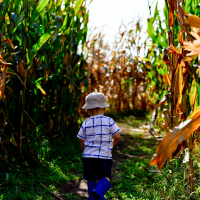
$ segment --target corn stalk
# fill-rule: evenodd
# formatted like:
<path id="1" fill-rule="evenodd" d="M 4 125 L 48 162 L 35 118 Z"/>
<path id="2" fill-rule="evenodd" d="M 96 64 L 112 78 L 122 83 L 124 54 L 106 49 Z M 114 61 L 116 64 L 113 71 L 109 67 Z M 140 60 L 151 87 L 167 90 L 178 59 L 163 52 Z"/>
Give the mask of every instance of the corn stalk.
<path id="1" fill-rule="evenodd" d="M 86 38 L 87 32 L 88 12 L 86 11 L 85 0 L 64 1 L 65 9 L 62 9 L 62 2 L 50 0 L 32 1 L 28 0 L 24 1 L 17 1 L 5 0 L 0 3 L 1 8 L 0 17 L 1 36 L 0 39 L 0 56 L 2 56 L 1 71 L 1 75 L 3 83 L 0 97 L 0 108 L 4 114 L 3 120 L 0 121 L 3 132 L 1 136 L 2 147 L 1 150 L 2 155 L 7 151 L 8 157 L 18 150 L 21 158 L 30 157 L 26 155 L 29 152 L 34 160 L 39 161 L 39 160 L 32 149 L 34 144 L 38 144 L 34 148 L 38 148 L 41 144 L 40 139 L 42 135 L 47 135 L 51 138 L 51 134 L 56 132 L 65 138 L 67 127 L 75 123 L 80 115 L 78 107 L 81 99 L 81 85 L 85 77 L 84 59 L 81 53 L 78 54 L 78 46 L 82 47 Z M 5 63 L 13 63 L 9 66 Z M 67 61 L 65 55 L 68 54 Z"/>
<path id="2" fill-rule="evenodd" d="M 198 3 L 195 1 L 182 1 L 182 8 L 180 5 L 180 1 L 174 1 L 168 0 L 166 2 L 168 8 L 169 24 L 168 28 L 172 27 L 173 29 L 172 34 L 169 34 L 169 38 L 168 43 L 169 47 L 164 50 L 163 60 L 170 70 L 170 73 L 165 75 L 164 82 L 170 87 L 172 96 L 171 107 L 171 117 L 174 122 L 170 124 L 172 129 L 166 136 L 159 145 L 153 158 L 152 157 L 151 165 L 157 164 L 159 168 L 162 168 L 167 159 L 172 158 L 183 148 L 189 147 L 190 156 L 189 160 L 190 168 L 190 193 L 195 192 L 195 181 L 194 183 L 195 176 L 193 162 L 193 156 L 194 138 L 200 137 L 197 133 L 199 125 L 199 105 L 200 93 L 198 93 L 199 87 L 198 69 L 197 71 L 190 61 L 194 60 L 199 55 L 199 36 L 197 31 L 200 26 L 200 17 L 193 15 L 186 15 L 185 13 L 189 11 L 195 12 L 197 15 L 196 11 L 192 11 L 191 5 L 198 7 Z M 159 103 L 152 116 L 151 125 L 156 121 L 158 106 L 164 103 L 165 99 Z M 178 38 L 181 48 L 176 48 L 174 42 L 173 43 L 174 36 Z M 177 29 L 173 24 L 178 22 L 181 29 Z M 179 120 L 175 123 L 175 116 Z M 189 32 L 190 27 L 193 31 Z M 191 83 L 187 82 L 192 79 Z M 189 111 L 192 113 L 188 116 Z M 176 15 L 173 14 L 175 10 Z M 169 81 L 171 75 L 171 82 Z M 151 128 L 150 132 L 153 132 Z"/>

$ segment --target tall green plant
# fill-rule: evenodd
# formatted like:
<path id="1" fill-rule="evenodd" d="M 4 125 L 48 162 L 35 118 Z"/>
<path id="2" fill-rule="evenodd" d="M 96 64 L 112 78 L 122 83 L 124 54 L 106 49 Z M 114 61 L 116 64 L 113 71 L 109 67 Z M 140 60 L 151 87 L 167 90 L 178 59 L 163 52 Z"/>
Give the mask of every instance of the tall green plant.
<path id="1" fill-rule="evenodd" d="M 3 130 L 0 134 L 3 136 L 1 152 L 2 156 L 6 154 L 10 155 L 17 147 L 22 159 L 26 153 L 23 149 L 28 149 L 34 159 L 38 160 L 32 149 L 36 141 L 40 142 L 41 134 L 46 134 L 52 132 L 57 132 L 63 135 L 67 135 L 66 128 L 76 122 L 79 115 L 79 104 L 81 97 L 81 83 L 85 77 L 85 62 L 81 50 L 86 39 L 87 31 L 88 13 L 86 10 L 86 2 L 83 0 L 65 0 L 63 6 L 61 1 L 46 0 L 36 1 L 32 1 L 28 0 L 24 1 L 18 0 L 16 1 L 6 0 L 1 2 L 0 25 L 1 29 L 0 36 L 0 53 L 5 61 L 13 64 L 8 68 L 5 88 L 5 92 L 0 102 L 0 107 L 5 118 L 0 117 L 0 125 L 5 125 Z"/>

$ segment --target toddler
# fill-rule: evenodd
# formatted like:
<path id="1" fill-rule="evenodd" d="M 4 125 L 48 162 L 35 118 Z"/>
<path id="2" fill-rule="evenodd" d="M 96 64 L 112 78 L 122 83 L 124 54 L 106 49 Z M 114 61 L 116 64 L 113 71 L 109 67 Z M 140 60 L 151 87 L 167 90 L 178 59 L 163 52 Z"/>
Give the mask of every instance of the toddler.
<path id="1" fill-rule="evenodd" d="M 117 144 L 120 138 L 120 129 L 111 117 L 104 116 L 105 108 L 110 106 L 106 102 L 105 97 L 102 93 L 98 92 L 93 92 L 86 96 L 84 105 L 82 108 L 88 110 L 91 116 L 83 123 L 81 127 L 77 136 L 80 140 L 80 144 L 83 151 L 83 157 L 82 161 L 83 163 L 84 177 L 87 181 L 88 185 L 88 190 L 89 200 L 94 200 L 101 199 L 106 200 L 104 194 L 109 190 L 111 186 L 110 181 L 111 180 L 112 156 L 111 152 L 113 147 Z"/>

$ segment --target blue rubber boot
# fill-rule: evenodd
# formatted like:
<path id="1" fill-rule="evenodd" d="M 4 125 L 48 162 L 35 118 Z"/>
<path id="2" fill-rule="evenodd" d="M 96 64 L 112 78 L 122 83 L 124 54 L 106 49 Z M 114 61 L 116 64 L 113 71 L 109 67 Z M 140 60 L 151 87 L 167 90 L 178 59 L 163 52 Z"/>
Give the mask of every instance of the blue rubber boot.
<path id="1" fill-rule="evenodd" d="M 95 200 L 95 199 L 91 194 L 94 189 L 96 186 L 96 182 L 87 181 L 89 182 L 87 182 L 88 186 L 88 193 L 89 197 L 88 200 Z"/>
<path id="2" fill-rule="evenodd" d="M 97 185 L 94 189 L 92 193 L 93 196 L 97 199 L 106 200 L 104 196 L 107 191 L 111 188 L 111 184 L 110 183 L 106 178 L 102 177 L 102 179 L 101 177 Z"/>

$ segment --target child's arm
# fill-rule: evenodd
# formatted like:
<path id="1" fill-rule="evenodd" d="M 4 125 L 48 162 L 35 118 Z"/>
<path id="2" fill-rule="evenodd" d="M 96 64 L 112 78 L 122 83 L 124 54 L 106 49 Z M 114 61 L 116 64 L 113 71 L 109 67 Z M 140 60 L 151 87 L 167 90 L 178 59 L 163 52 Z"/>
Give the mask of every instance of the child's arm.
<path id="1" fill-rule="evenodd" d="M 79 139 L 80 145 L 82 150 L 84 151 L 85 147 L 84 144 L 85 140 L 81 139 Z"/>
<path id="2" fill-rule="evenodd" d="M 113 147 L 119 142 L 120 138 L 120 133 L 119 132 L 113 135 Z"/>

